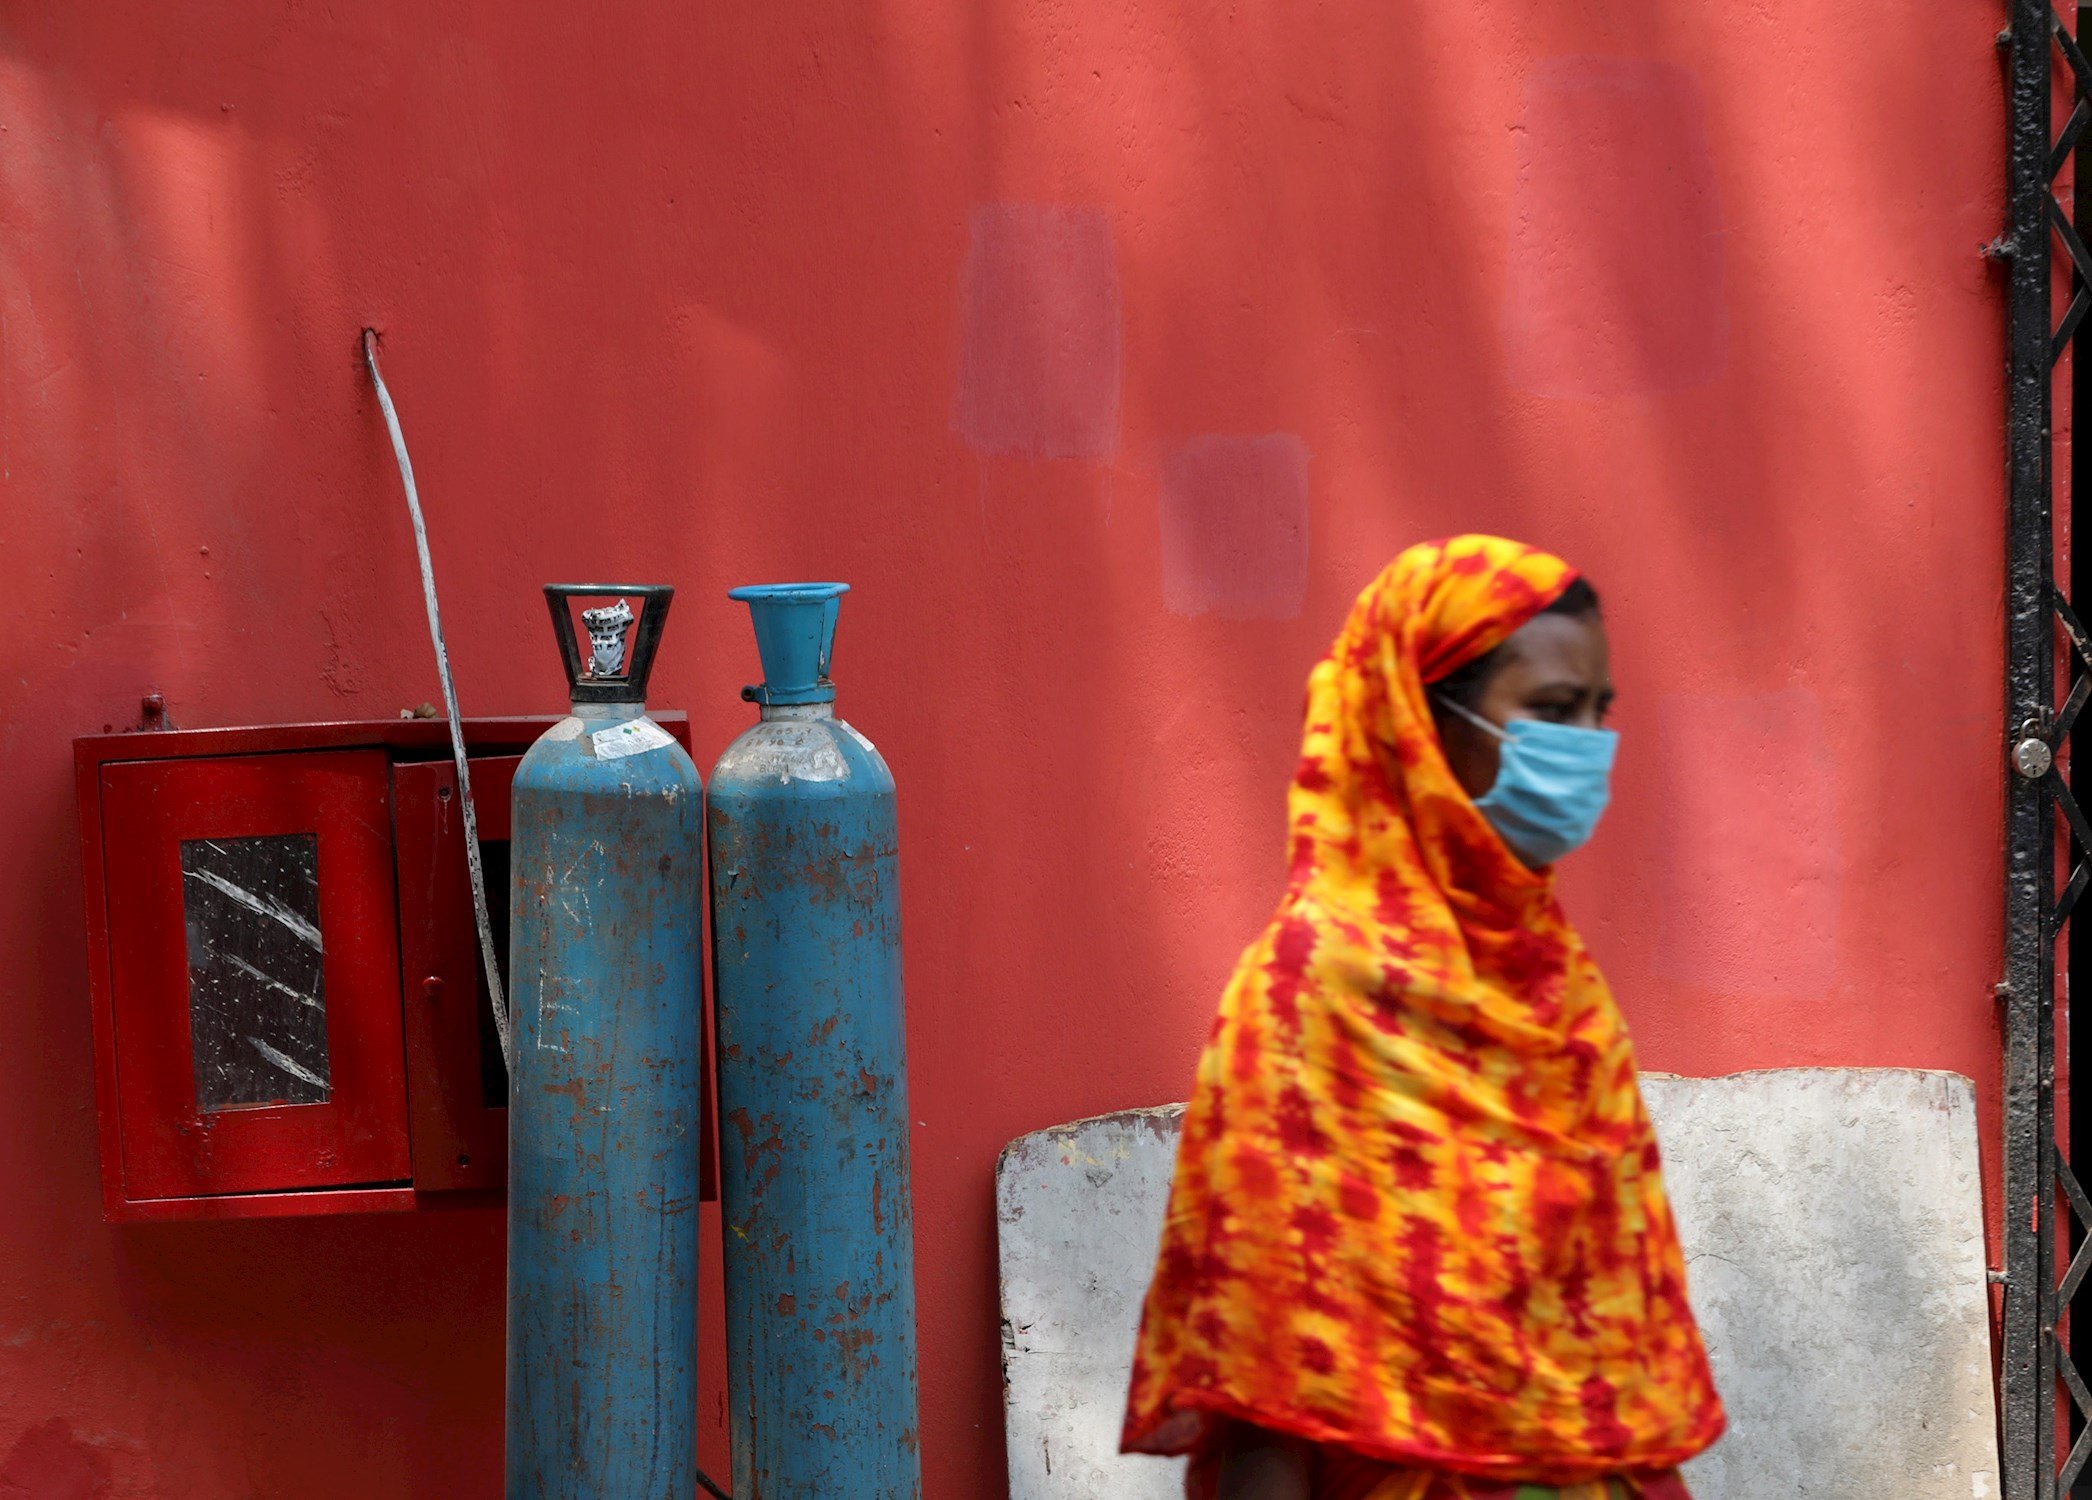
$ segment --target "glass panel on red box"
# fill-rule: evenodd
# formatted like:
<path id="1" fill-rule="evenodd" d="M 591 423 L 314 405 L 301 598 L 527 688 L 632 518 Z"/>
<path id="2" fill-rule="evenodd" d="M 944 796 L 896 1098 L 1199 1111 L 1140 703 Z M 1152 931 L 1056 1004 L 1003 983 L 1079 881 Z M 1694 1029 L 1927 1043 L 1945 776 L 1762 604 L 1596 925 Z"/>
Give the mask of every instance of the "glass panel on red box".
<path id="1" fill-rule="evenodd" d="M 302 833 L 278 836 L 185 840 L 181 847 L 195 1091 L 199 1108 L 213 1110 L 326 1103 L 330 1095 L 316 834 Z"/>

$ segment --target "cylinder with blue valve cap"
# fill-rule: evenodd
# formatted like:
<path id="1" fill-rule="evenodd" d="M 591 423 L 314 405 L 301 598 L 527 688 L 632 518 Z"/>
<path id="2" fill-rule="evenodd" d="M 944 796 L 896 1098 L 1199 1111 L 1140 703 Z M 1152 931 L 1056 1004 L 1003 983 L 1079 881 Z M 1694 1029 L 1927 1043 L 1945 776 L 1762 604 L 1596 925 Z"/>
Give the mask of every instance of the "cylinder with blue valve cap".
<path id="1" fill-rule="evenodd" d="M 513 1024 L 509 1116 L 506 1493 L 510 1500 L 688 1500 L 695 1490 L 695 1333 L 701 1060 L 702 785 L 690 757 L 645 713 L 645 687 L 673 591 L 665 586 L 553 585 L 546 588 L 573 709 L 525 754 L 512 788 L 510 969 Z"/>
<path id="2" fill-rule="evenodd" d="M 920 1496 L 912 1230 L 894 780 L 872 743 L 835 715 L 830 663 L 844 583 L 804 583 L 732 589 L 752 614 L 764 681 L 743 691 L 761 716 L 718 760 L 707 797 L 712 883 L 730 1426 L 735 1496 L 850 1496 L 870 1500 L 916 1500 Z"/>

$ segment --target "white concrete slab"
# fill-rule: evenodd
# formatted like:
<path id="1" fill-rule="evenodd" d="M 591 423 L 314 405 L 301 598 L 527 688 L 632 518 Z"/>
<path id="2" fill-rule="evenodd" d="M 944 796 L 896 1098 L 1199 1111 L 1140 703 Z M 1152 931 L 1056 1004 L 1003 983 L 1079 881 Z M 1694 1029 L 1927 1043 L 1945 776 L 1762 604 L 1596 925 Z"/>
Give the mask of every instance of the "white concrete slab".
<path id="1" fill-rule="evenodd" d="M 1691 1269 L 1692 1292 L 1731 1417 L 1730 1435 L 1688 1471 L 1697 1500 L 1992 1500 L 1998 1488 L 1974 1096 L 1966 1079 L 1936 1072 L 1809 1068 L 1694 1080 L 1653 1074 L 1644 1080 Z M 1132 1342 L 1160 1230 L 1182 1108 L 1174 1106 L 1101 1117 L 1023 1136 L 1005 1151 L 998 1172 L 1010 1500 L 1178 1500 L 1182 1464 L 1115 1453 Z"/>

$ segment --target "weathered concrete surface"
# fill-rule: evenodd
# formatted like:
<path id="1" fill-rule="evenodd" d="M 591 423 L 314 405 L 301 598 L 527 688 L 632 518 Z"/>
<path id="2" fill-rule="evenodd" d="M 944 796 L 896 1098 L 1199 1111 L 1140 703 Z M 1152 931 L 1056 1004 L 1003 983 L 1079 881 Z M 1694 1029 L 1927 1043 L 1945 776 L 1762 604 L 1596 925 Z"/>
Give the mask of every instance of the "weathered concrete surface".
<path id="1" fill-rule="evenodd" d="M 1734 1500 L 1773 1495 L 1978 1500 L 1999 1494 L 1977 1138 L 1972 1087 L 1957 1075 L 1907 1070 L 1813 1069 L 1753 1072 L 1713 1080 L 1650 1076 L 1644 1089 L 1665 1150 L 1667 1179 L 1689 1261 L 1690 1287 L 1731 1417 L 1730 1435 L 1693 1466 L 1690 1477 L 1699 1500 Z"/>
<path id="2" fill-rule="evenodd" d="M 1731 1434 L 1689 1471 L 1696 1500 L 1880 1500 L 1987 1500 L 1998 1495 L 1974 1103 L 1969 1082 L 1951 1074 L 1902 1070 L 1809 1068 L 1691 1080 L 1654 1074 L 1644 1079 L 1691 1268 L 1692 1290 L 1731 1416 Z M 1115 1455 L 1130 1348 L 1160 1228 L 1181 1110 L 1176 1106 L 1101 1117 L 1020 1137 L 1004 1153 L 998 1173 L 1010 1500 L 1174 1500 L 1181 1495 L 1180 1463 Z"/>
<path id="3" fill-rule="evenodd" d="M 1117 1450 L 1127 1376 L 1143 1297 L 1152 1272 L 1177 1144 L 1182 1105 L 1108 1115 L 1020 1137 L 1003 1152 L 997 1175 L 1010 1500 L 1181 1500 L 1181 1461 L 1119 1457 Z"/>

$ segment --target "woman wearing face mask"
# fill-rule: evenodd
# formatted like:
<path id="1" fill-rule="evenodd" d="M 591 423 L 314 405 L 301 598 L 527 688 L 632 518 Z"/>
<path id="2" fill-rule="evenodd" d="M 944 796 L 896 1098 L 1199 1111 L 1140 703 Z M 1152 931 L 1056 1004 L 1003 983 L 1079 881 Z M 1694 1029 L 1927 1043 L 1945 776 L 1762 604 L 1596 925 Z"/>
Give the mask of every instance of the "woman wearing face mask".
<path id="1" fill-rule="evenodd" d="M 1290 880 L 1277 916 L 1237 966 L 1188 1109 L 1157 1271 L 1145 1305 L 1124 1438 L 1127 1451 L 1190 1454 L 1193 1500 L 1685 1500 L 1675 1466 L 1715 1441 L 1724 1419 L 1685 1293 L 1684 1269 L 1626 1031 L 1604 982 L 1556 900 L 1552 865 L 1588 838 L 1605 804 L 1616 736 L 1601 725 L 1613 693 L 1596 593 L 1562 561 L 1497 537 L 1466 536 L 1405 551 L 1361 596 L 1331 651 L 1310 676 L 1303 754 L 1289 794 Z"/>

